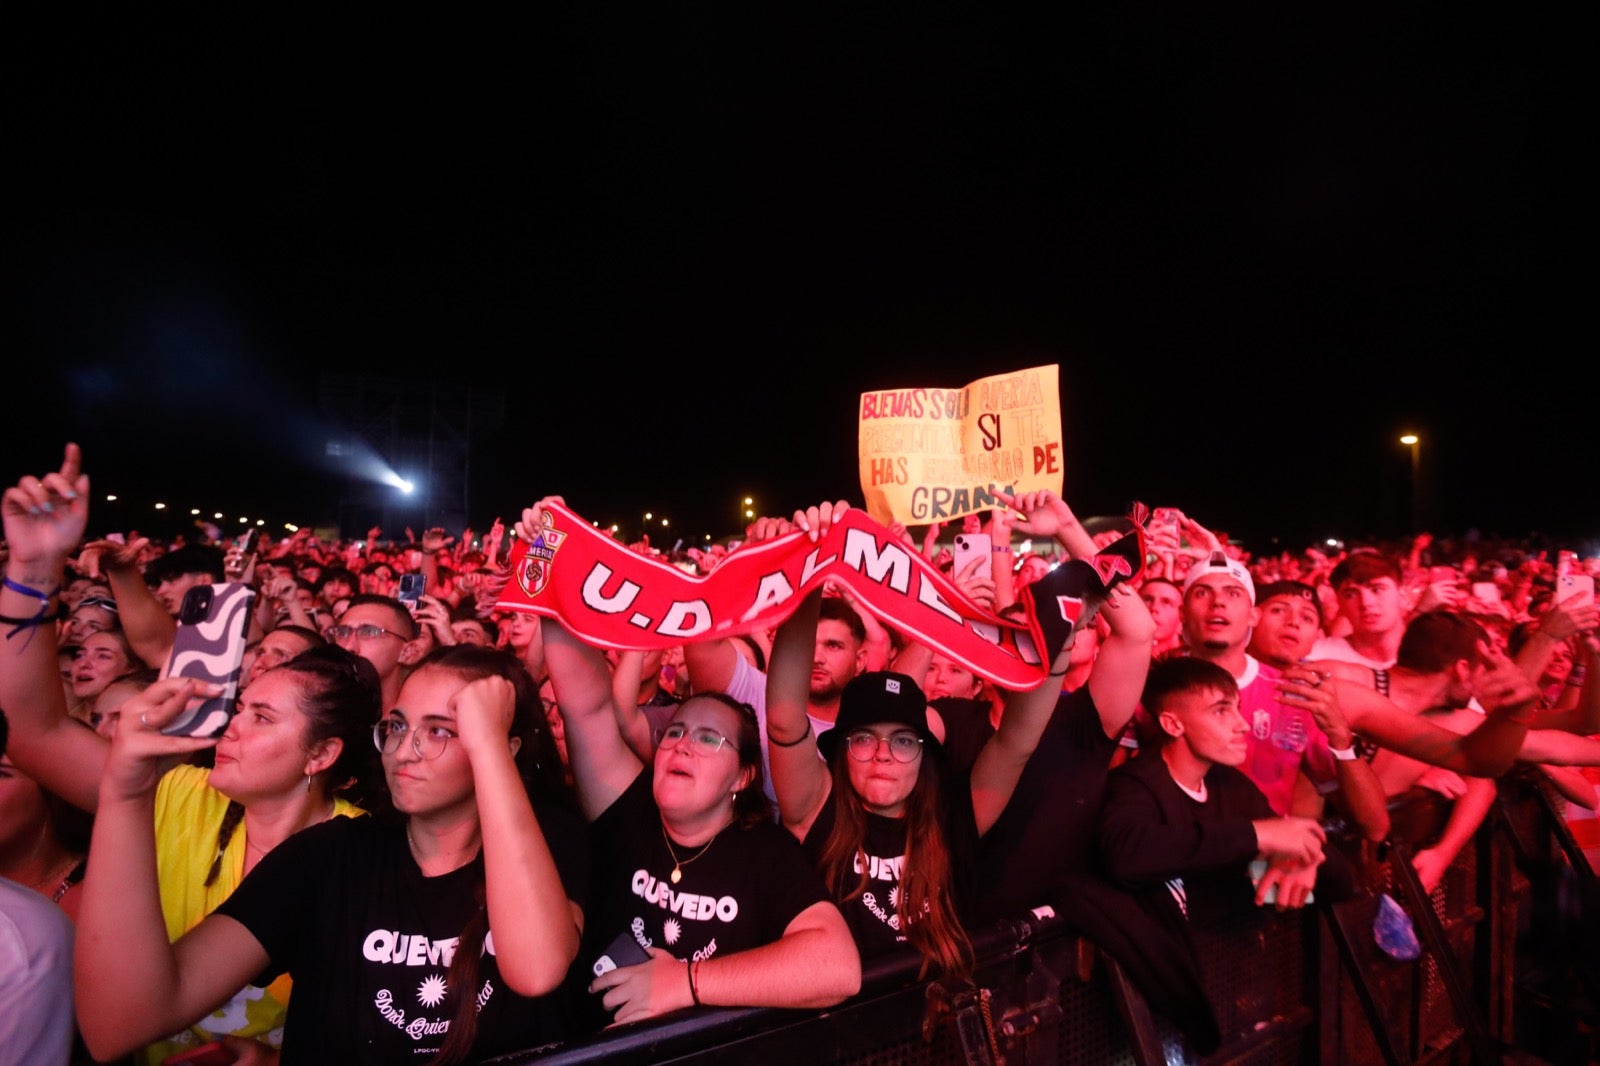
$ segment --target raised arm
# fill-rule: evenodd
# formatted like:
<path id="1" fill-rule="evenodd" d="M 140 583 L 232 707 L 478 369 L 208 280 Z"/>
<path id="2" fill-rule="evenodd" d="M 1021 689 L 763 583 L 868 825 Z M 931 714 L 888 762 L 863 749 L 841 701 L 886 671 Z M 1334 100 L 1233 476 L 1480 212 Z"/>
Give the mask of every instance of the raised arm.
<path id="1" fill-rule="evenodd" d="M 591 821 L 609 807 L 636 778 L 644 763 L 632 752 L 618 728 L 609 666 L 600 652 L 581 641 L 554 618 L 546 618 L 541 628 L 545 659 L 564 724 L 569 760 L 583 813 Z M 541 527 L 542 510 L 545 502 L 562 502 L 559 497 L 549 497 L 526 509 L 517 525 L 517 534 L 531 541 Z"/>
<path id="2" fill-rule="evenodd" d="M 619 652 L 612 676 L 613 699 L 618 728 L 629 748 L 642 763 L 648 764 L 653 759 L 654 745 L 649 722 L 638 706 L 646 654 L 639 649 Z"/>
<path id="3" fill-rule="evenodd" d="M 117 602 L 119 619 L 130 646 L 145 664 L 159 669 L 165 665 L 175 637 L 176 621 L 145 583 L 138 559 L 148 542 L 147 538 L 137 538 L 124 546 L 108 540 L 96 541 L 86 545 L 79 559 L 79 570 L 105 577 Z"/>
<path id="4" fill-rule="evenodd" d="M 782 824 L 803 841 L 831 792 L 831 777 L 818 752 L 817 740 L 806 711 L 822 592 L 813 591 L 777 630 L 768 669 L 766 704 L 769 766 Z"/>
<path id="5" fill-rule="evenodd" d="M 985 834 L 996 822 L 1010 800 L 1023 770 L 1036 748 L 1060 696 L 1060 677 L 1065 675 L 1071 652 L 1069 647 L 1061 650 L 1050 667 L 1050 674 L 1034 689 L 1008 691 L 999 727 L 980 750 L 971 770 L 970 785 L 975 822 L 980 835 Z"/>
<path id="6" fill-rule="evenodd" d="M 508 742 L 515 702 L 515 690 L 506 678 L 490 676 L 472 681 L 451 697 L 463 746 L 471 765 L 482 838 L 489 928 L 493 930 L 497 965 L 509 988 L 524 996 L 537 997 L 557 989 L 578 952 L 583 912 L 570 900 L 515 763 L 514 750 Z"/>
<path id="7" fill-rule="evenodd" d="M 1151 662 L 1155 625 L 1141 597 L 1126 583 L 1112 589 L 1101 613 L 1108 623 L 1110 634 L 1100 647 L 1087 684 L 1107 737 L 1119 736 L 1138 708 Z"/>
<path id="8" fill-rule="evenodd" d="M 1306 667 L 1292 667 L 1286 670 L 1277 690 L 1278 697 L 1287 705 L 1301 707 L 1309 712 L 1326 736 L 1329 748 L 1352 753 L 1355 739 L 1340 702 L 1338 687 L 1329 683 L 1329 674 Z M 1383 841 L 1389 834 L 1390 826 L 1385 789 L 1371 765 L 1362 758 L 1335 759 L 1335 773 L 1346 811 L 1365 839 L 1375 842 Z M 1298 799 L 1290 813 L 1321 817 L 1321 802 L 1303 806 Z"/>
<path id="9" fill-rule="evenodd" d="M 1469 776 L 1496 777 L 1510 768 L 1520 756 L 1539 695 L 1515 664 L 1480 642 L 1479 655 L 1490 668 L 1477 687 L 1478 700 L 1489 710 L 1484 722 L 1469 734 L 1458 735 L 1407 713 L 1378 693 L 1335 678 L 1325 683 L 1333 686 L 1349 724 L 1356 732 L 1403 755 Z M 1563 762 L 1524 754 L 1533 761 Z"/>
<path id="10" fill-rule="evenodd" d="M 69 717 L 58 674 L 55 618 L 66 560 L 80 538 L 87 521 L 89 480 L 81 471 L 81 454 L 76 444 L 67 444 L 61 469 L 42 478 L 26 477 L 0 497 L 0 512 L 9 549 L 0 596 L 0 615 L 9 620 L 0 624 L 0 701 L 11 726 L 9 753 L 15 765 L 45 788 L 87 811 L 95 808 L 107 750 L 106 740 Z"/>
<path id="11" fill-rule="evenodd" d="M 158 729 L 182 711 L 200 686 L 188 679 L 161 680 L 126 703 L 102 783 L 78 921 L 74 960 L 75 997 L 80 1027 L 86 1043 L 98 1061 L 117 1058 L 196 1022 L 228 1000 L 269 964 L 266 950 L 238 921 L 222 916 L 209 916 L 176 943 L 169 943 L 160 904 L 154 825 L 154 800 L 163 760 L 211 746 L 216 741 L 164 736 Z"/>
<path id="12" fill-rule="evenodd" d="M 777 629 L 768 666 L 766 702 L 769 768 L 782 822 L 797 838 L 803 840 L 831 792 L 832 780 L 826 764 L 821 760 L 807 710 L 822 592 L 809 593 L 790 617 Z M 750 542 L 769 540 L 798 528 L 808 529 L 814 541 L 829 530 L 833 521 L 849 508 L 843 501 L 836 504 L 824 503 L 795 514 L 793 521 L 764 517 L 750 527 Z"/>

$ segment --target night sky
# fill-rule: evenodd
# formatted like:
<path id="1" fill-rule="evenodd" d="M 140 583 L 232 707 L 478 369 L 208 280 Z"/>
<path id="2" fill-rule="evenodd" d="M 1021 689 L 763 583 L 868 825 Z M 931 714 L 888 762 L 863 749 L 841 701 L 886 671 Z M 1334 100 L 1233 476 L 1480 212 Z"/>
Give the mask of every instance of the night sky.
<path id="1" fill-rule="evenodd" d="M 7 50 L 6 481 L 53 466 L 63 439 L 80 440 L 97 489 L 121 495 L 121 525 L 161 528 L 152 500 L 305 524 L 362 518 L 322 459 L 340 427 L 320 409 L 322 375 L 395 377 L 424 395 L 466 385 L 504 400 L 504 418 L 474 420 L 465 495 L 477 525 L 553 491 L 587 517 L 636 525 L 644 510 L 672 515 L 675 533 L 734 533 L 742 494 L 774 513 L 837 496 L 858 501 L 855 407 L 864 389 L 950 385 L 1042 363 L 1061 364 L 1068 498 L 1082 515 L 1123 512 L 1132 501 L 1174 505 L 1256 547 L 1407 532 L 1411 460 L 1397 435 L 1420 431 L 1426 516 L 1440 533 L 1548 533 L 1600 545 L 1592 294 L 1590 130 L 1577 30 L 1534 13 L 1414 7 L 1316 15 L 1144 7 L 1041 19 L 959 6 L 917 5 L 895 13 L 660 5 L 647 10 L 553 9 L 513 22 L 451 14 L 115 10 L 54 25 L 13 26 Z M 424 489 L 400 517 L 419 526 L 455 506 Z"/>

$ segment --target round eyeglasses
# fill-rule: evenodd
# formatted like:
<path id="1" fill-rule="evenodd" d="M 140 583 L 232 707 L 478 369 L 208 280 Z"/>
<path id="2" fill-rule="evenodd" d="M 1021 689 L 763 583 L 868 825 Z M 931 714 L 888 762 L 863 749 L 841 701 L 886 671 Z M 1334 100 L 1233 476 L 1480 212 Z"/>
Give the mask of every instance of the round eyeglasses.
<path id="1" fill-rule="evenodd" d="M 449 741 L 455 736 L 447 727 L 437 725 L 414 730 L 402 719 L 386 718 L 373 725 L 373 737 L 375 745 L 382 754 L 393 755 L 409 732 L 411 739 L 411 745 L 415 753 L 422 759 L 429 760 L 439 757 L 444 751 Z"/>
<path id="2" fill-rule="evenodd" d="M 922 752 L 923 739 L 910 732 L 895 732 L 885 738 L 865 730 L 847 735 L 845 740 L 850 756 L 858 761 L 869 761 L 876 758 L 881 744 L 886 743 L 893 760 L 903 763 L 914 762 Z"/>
<path id="3" fill-rule="evenodd" d="M 699 727 L 691 728 L 681 723 L 675 722 L 668 725 L 662 732 L 658 747 L 666 751 L 676 747 L 688 739 L 686 750 L 693 754 L 701 756 L 709 756 L 719 752 L 730 739 L 708 727 Z"/>

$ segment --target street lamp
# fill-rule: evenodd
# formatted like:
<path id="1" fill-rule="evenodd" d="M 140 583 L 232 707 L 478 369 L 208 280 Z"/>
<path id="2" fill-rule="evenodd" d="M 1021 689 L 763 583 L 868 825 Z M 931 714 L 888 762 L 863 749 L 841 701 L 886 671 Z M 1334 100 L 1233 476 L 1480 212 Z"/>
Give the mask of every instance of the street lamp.
<path id="1" fill-rule="evenodd" d="M 1422 511 L 1420 495 L 1420 436 L 1415 433 L 1406 433 L 1399 438 L 1399 442 L 1410 447 L 1411 467 L 1411 505 L 1412 533 L 1422 532 Z"/>

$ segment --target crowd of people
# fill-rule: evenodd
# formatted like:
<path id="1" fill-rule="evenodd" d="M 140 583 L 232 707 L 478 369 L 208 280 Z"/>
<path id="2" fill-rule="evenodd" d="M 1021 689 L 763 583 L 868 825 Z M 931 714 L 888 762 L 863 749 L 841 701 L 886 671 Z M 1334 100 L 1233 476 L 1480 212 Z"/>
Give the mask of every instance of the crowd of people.
<path id="1" fill-rule="evenodd" d="M 154 542 L 130 532 L 88 540 L 90 483 L 73 444 L 58 469 L 5 490 L 0 660 L 0 1063 L 168 1062 L 215 1043 L 218 1062 L 471 1062 L 702 1006 L 828 1008 L 859 991 L 863 962 L 902 952 L 926 979 L 970 980 L 974 930 L 1048 904 L 1113 957 L 1202 1053 L 1220 1040 L 1193 934 L 1361 892 L 1356 858 L 1329 843 L 1336 822 L 1374 845 L 1389 837 L 1392 799 L 1419 786 L 1453 801 L 1446 826 L 1411 858 L 1431 892 L 1489 811 L 1499 775 L 1526 767 L 1563 798 L 1580 841 L 1599 848 L 1600 646 L 1592 587 L 1600 558 L 1495 545 L 1412 542 L 1254 556 L 1181 511 L 1166 508 L 1093 531 L 1053 492 L 1026 493 L 952 528 L 885 527 L 988 617 L 1018 621 L 1057 595 L 1066 569 L 1136 542 L 1141 568 L 1093 590 L 1081 618 L 1039 650 L 1041 685 L 1006 689 L 830 582 L 796 595 L 781 624 L 660 648 L 597 647 L 559 616 L 501 607 L 510 541 L 536 542 L 558 497 L 536 500 L 507 527 L 328 542 L 303 530 L 284 540 Z M 219 737 L 164 732 L 190 704 L 224 689 L 167 671 L 189 589 L 229 584 L 254 590 L 235 711 Z M 667 560 L 709 576 L 742 551 L 790 537 L 822 537 L 852 509 L 840 500 L 754 521 L 741 544 Z M 957 566 L 947 538 L 982 533 L 990 550 Z"/>

